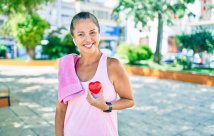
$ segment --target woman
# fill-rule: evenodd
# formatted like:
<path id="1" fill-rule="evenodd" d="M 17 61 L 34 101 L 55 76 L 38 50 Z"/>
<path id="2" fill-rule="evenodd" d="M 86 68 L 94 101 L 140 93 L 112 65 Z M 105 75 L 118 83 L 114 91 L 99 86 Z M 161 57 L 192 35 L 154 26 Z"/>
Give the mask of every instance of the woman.
<path id="1" fill-rule="evenodd" d="M 71 35 L 73 39 L 75 44 L 80 52 L 80 56 L 77 61 L 72 62 L 75 67 L 75 73 L 77 76 L 82 87 L 83 92 L 71 99 L 64 103 L 61 101 L 58 102 L 56 107 L 55 124 L 55 130 L 56 136 L 118 136 L 117 117 L 117 110 L 120 110 L 134 106 L 134 100 L 130 83 L 127 75 L 122 65 L 118 60 L 114 58 L 110 58 L 101 53 L 99 49 L 100 35 L 100 27 L 98 21 L 94 15 L 88 12 L 80 12 L 74 16 L 71 22 L 70 29 Z M 95 97 L 91 91 L 89 91 L 88 86 L 90 82 L 94 82 L 98 80 L 101 84 L 102 88 L 98 96 Z M 59 72 L 63 73 L 63 70 L 59 71 Z"/>

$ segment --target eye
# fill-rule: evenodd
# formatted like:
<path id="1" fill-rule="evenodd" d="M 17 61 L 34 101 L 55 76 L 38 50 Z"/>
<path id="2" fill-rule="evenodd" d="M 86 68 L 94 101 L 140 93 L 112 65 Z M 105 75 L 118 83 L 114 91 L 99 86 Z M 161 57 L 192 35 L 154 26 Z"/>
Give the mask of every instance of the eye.
<path id="1" fill-rule="evenodd" d="M 84 36 L 84 34 L 78 34 L 78 36 Z"/>
<path id="2" fill-rule="evenodd" d="M 95 35 L 97 33 L 93 31 L 91 32 L 90 33 L 90 34 Z"/>

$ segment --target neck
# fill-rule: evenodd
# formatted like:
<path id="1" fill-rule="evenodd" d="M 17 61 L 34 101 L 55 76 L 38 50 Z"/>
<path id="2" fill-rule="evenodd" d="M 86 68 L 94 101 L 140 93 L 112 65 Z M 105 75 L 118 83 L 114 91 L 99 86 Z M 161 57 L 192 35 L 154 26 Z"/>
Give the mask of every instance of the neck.
<path id="1" fill-rule="evenodd" d="M 102 54 L 100 51 L 94 54 L 87 55 L 85 54 L 81 54 L 81 56 L 79 62 L 81 64 L 86 65 L 90 65 L 98 61 L 99 61 L 100 58 Z"/>

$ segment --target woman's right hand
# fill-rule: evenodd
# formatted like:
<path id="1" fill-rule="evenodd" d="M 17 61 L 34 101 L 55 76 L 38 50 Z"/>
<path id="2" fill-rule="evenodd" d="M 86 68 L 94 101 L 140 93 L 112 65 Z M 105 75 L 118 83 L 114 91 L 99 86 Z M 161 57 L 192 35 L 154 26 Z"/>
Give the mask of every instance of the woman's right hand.
<path id="1" fill-rule="evenodd" d="M 103 111 L 108 109 L 108 105 L 106 103 L 104 97 L 103 90 L 102 87 L 99 93 L 99 97 L 95 99 L 92 94 L 92 92 L 88 90 L 88 94 L 86 100 L 87 98 L 87 100 L 90 104 L 91 105 L 96 107 L 102 110 Z"/>

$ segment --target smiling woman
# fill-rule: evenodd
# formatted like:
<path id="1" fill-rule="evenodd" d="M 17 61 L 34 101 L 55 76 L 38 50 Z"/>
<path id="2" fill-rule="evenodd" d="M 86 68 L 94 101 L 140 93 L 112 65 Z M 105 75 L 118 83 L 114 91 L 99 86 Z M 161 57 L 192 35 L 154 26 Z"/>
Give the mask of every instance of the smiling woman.
<path id="1" fill-rule="evenodd" d="M 91 14 L 83 14 L 83 13 L 76 16 L 74 17 L 71 22 L 70 29 L 71 35 L 73 39 L 74 42 L 80 51 L 81 52 L 86 52 L 90 51 L 92 53 L 97 51 L 99 50 L 96 50 L 99 45 L 100 40 L 99 35 L 100 31 L 100 27 L 98 22 L 96 18 L 96 17 Z M 87 50 L 90 49 L 92 50 Z"/>
<path id="2" fill-rule="evenodd" d="M 56 136 L 94 136 L 118 136 L 117 111 L 134 106 L 134 100 L 130 83 L 124 67 L 117 59 L 108 57 L 101 53 L 99 48 L 100 36 L 100 29 L 98 21 L 94 15 L 88 12 L 80 12 L 73 17 L 70 27 L 71 37 L 78 48 L 80 52 L 80 56 L 73 54 L 66 55 L 60 59 L 58 76 L 59 80 L 58 98 L 59 100 L 56 107 L 55 124 L 55 130 Z M 97 92 L 91 91 L 95 88 Z"/>

